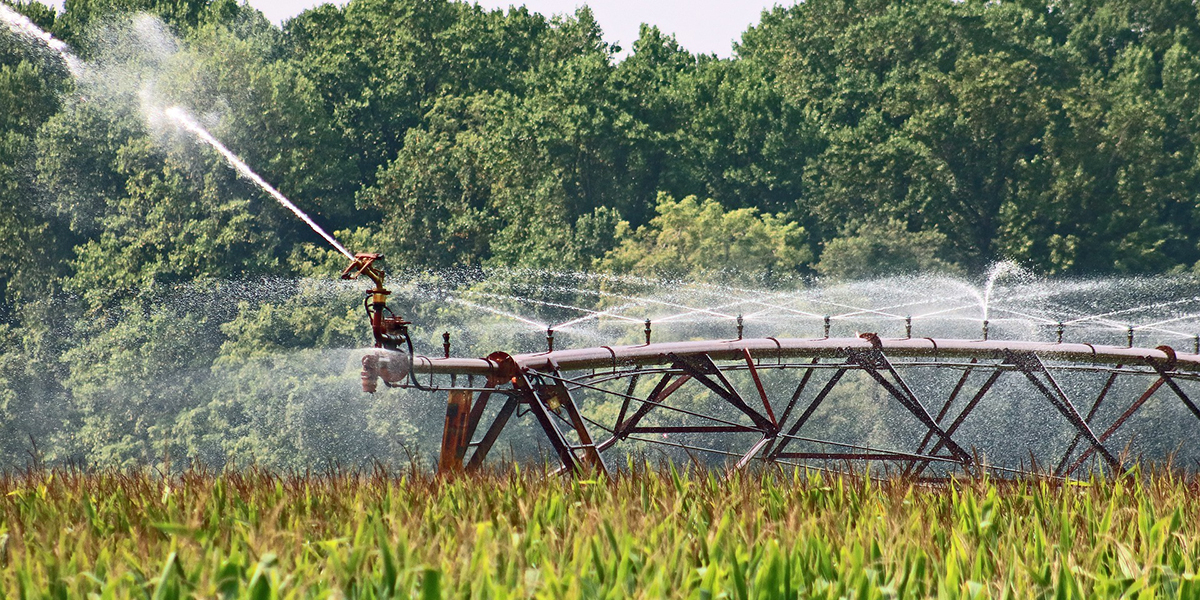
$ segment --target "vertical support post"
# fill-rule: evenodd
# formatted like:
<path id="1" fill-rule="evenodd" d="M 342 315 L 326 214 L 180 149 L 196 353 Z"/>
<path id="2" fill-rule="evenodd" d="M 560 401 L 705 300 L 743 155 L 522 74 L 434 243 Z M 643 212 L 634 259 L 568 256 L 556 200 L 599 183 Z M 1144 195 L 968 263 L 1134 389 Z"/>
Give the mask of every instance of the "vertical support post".
<path id="1" fill-rule="evenodd" d="M 449 393 L 441 449 L 439 455 L 439 463 L 438 470 L 440 474 L 447 474 L 461 472 L 463 467 L 461 457 L 470 441 L 467 437 L 467 425 L 469 421 L 472 407 L 472 392 L 465 390 L 451 390 Z"/>

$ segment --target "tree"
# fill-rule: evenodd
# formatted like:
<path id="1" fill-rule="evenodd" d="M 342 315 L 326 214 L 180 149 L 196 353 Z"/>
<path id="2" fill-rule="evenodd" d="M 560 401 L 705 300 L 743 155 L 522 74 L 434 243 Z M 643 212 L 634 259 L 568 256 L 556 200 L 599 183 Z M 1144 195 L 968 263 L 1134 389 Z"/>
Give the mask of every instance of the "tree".
<path id="1" fill-rule="evenodd" d="M 835 238 L 827 242 L 815 267 L 817 273 L 837 279 L 859 279 L 896 274 L 940 272 L 953 272 L 957 270 L 954 264 L 944 258 L 947 238 L 935 230 L 910 232 L 901 221 L 891 220 L 881 223 L 868 223 L 861 226 L 849 236 Z"/>
<path id="2" fill-rule="evenodd" d="M 627 225 L 618 229 L 619 245 L 598 262 L 599 268 L 616 272 L 661 275 L 709 280 L 725 277 L 752 279 L 767 277 L 783 277 L 800 272 L 812 258 L 803 244 L 805 234 L 802 228 L 778 215 L 760 214 L 756 208 L 745 208 L 726 211 L 714 199 L 700 201 L 690 196 L 677 201 L 664 193 L 659 198 L 656 217 L 644 226 L 632 232 Z"/>

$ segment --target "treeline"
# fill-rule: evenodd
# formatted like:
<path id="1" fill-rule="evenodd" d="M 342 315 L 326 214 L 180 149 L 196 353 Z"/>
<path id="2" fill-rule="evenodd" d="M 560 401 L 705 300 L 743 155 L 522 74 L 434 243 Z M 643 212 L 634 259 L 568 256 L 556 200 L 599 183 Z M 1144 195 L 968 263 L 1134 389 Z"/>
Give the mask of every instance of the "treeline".
<path id="1" fill-rule="evenodd" d="M 247 447 L 304 457 L 248 398 L 275 402 L 254 369 L 270 367 L 271 352 L 355 346 L 363 341 L 359 322 L 328 317 L 301 299 L 287 311 L 236 302 L 222 311 L 162 301 L 165 288 L 263 276 L 330 277 L 343 261 L 293 217 L 222 163 L 146 117 L 144 91 L 189 107 L 239 155 L 355 250 L 384 252 L 393 268 L 437 269 L 464 265 L 619 271 L 698 278 L 860 277 L 910 270 L 975 271 L 1003 257 L 1048 274 L 1191 272 L 1200 260 L 1200 16 L 1186 0 L 971 1 L 812 0 L 767 12 L 738 40 L 732 60 L 693 54 L 650 26 L 627 52 L 606 43 L 589 10 L 552 18 L 521 9 L 494 11 L 447 0 L 362 0 L 310 10 L 278 27 L 233 0 L 68 0 L 61 14 L 35 2 L 16 7 L 76 50 L 92 69 L 78 80 L 55 58 L 7 31 L 0 35 L 0 454 L 20 457 L 32 435 L 65 459 L 126 461 L 155 455 L 164 440 L 187 440 L 180 452 L 199 454 L 206 432 L 221 430 Z M 211 383 L 214 368 L 248 373 L 226 389 Z M 279 405 L 279 419 L 318 419 Z M 224 437 L 207 450 L 215 457 L 232 450 Z M 187 330 L 218 332 L 172 345 Z M 329 414 L 354 421 L 357 413 L 326 405 Z"/>

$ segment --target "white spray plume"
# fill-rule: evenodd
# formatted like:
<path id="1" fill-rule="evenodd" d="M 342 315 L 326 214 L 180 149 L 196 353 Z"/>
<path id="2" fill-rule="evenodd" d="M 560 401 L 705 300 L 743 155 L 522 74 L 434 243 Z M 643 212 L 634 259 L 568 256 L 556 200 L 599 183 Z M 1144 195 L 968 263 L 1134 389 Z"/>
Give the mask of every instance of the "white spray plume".
<path id="1" fill-rule="evenodd" d="M 252 170 L 249 166 L 213 136 L 197 122 L 181 107 L 176 106 L 167 109 L 164 113 L 182 127 L 213 148 L 227 160 L 235 169 L 240 174 L 253 182 L 306 223 L 336 249 L 348 258 L 353 259 L 354 255 L 316 223 L 310 217 Z"/>
<path id="2" fill-rule="evenodd" d="M 13 33 L 38 41 L 47 48 L 59 54 L 74 75 L 80 72 L 81 62 L 70 50 L 69 46 L 64 42 L 55 38 L 49 33 L 40 28 L 24 15 L 14 10 L 4 3 L 0 3 L 0 21 L 4 22 Z"/>

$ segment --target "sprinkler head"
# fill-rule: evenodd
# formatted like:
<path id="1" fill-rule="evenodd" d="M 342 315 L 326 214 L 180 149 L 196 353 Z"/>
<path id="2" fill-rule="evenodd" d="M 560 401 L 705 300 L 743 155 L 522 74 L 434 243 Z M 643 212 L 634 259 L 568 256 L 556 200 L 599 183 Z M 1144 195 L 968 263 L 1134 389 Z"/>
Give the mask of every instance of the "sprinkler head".
<path id="1" fill-rule="evenodd" d="M 911 339 L 912 335 L 912 316 L 910 315 L 905 317 L 905 335 L 906 339 Z"/>
<path id="2" fill-rule="evenodd" d="M 450 355 L 450 346 L 451 348 L 450 339 L 450 332 L 447 331 L 442 334 L 443 342 L 444 357 L 449 359 Z"/>
<path id="3" fill-rule="evenodd" d="M 989 337 L 989 321 L 985 319 L 982 322 L 982 340 L 987 341 Z"/>
<path id="4" fill-rule="evenodd" d="M 737 327 L 737 339 L 742 341 L 743 337 L 744 325 L 743 315 L 739 314 L 736 319 Z"/>
<path id="5" fill-rule="evenodd" d="M 546 332 L 547 352 L 554 352 L 554 330 L 551 328 L 547 328 Z"/>
<path id="6" fill-rule="evenodd" d="M 825 315 L 823 319 L 824 327 L 824 338 L 828 339 L 830 337 L 831 319 L 830 315 Z"/>
<path id="7" fill-rule="evenodd" d="M 383 275 L 382 271 L 375 267 L 373 263 L 383 258 L 383 254 L 367 253 L 357 253 L 350 265 L 345 268 L 341 274 L 340 278 L 344 280 L 355 280 L 364 275 L 371 279 L 376 285 L 376 290 L 387 292 L 383 288 Z"/>
<path id="8" fill-rule="evenodd" d="M 647 318 L 644 323 L 644 328 L 645 342 L 648 346 L 651 342 L 651 336 L 652 332 L 651 325 L 651 320 Z"/>

